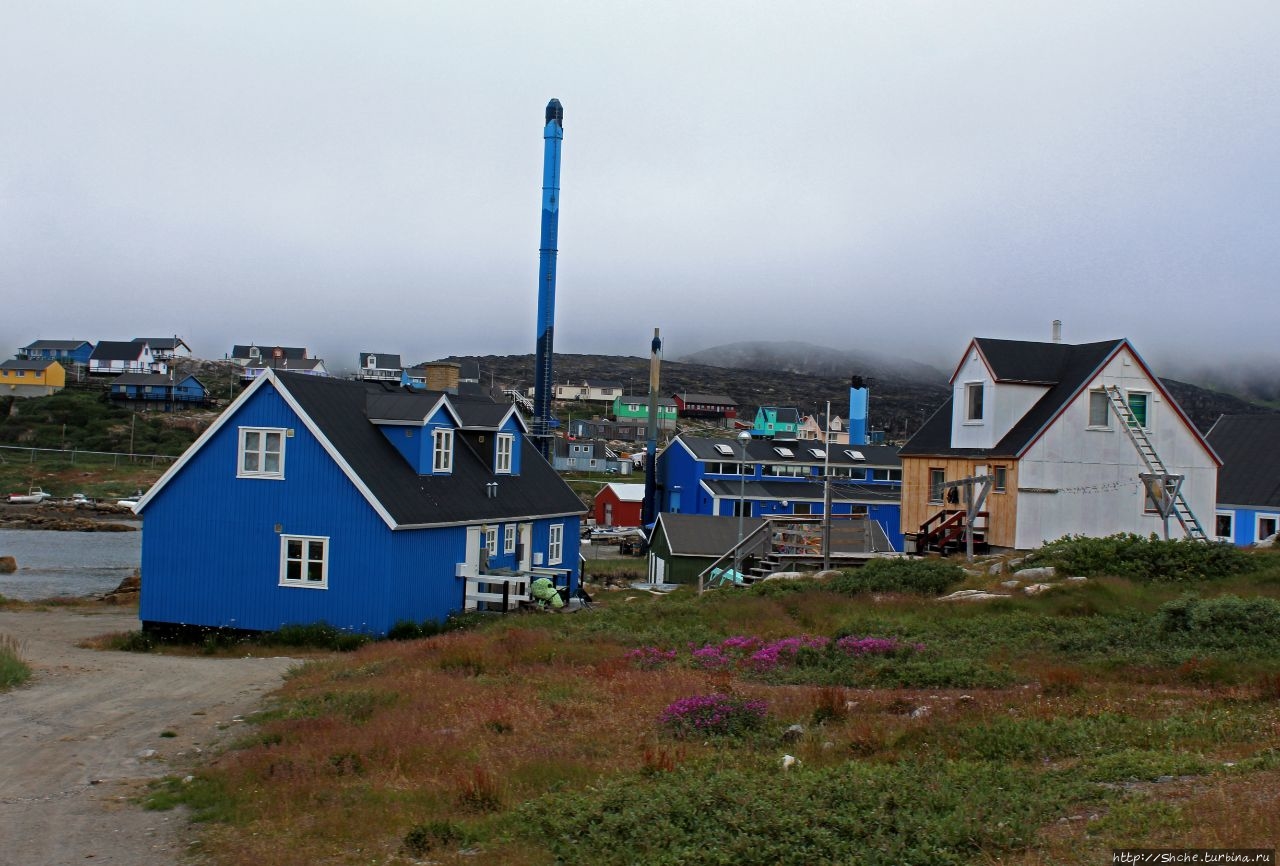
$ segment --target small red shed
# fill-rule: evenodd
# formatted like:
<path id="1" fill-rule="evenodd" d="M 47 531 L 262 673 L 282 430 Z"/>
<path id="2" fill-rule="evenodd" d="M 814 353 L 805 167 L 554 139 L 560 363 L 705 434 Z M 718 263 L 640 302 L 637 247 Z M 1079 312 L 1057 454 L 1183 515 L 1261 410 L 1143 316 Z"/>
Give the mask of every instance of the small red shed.
<path id="1" fill-rule="evenodd" d="M 597 526 L 628 527 L 640 527 L 645 485 L 638 483 L 607 483 L 594 498 L 594 515 Z"/>

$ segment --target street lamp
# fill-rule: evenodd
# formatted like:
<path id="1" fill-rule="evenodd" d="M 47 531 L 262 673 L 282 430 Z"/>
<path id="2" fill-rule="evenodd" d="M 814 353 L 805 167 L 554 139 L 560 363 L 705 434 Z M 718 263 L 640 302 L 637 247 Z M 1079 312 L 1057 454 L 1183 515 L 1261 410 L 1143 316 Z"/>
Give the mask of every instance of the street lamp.
<path id="1" fill-rule="evenodd" d="M 742 555 L 741 546 L 744 534 L 745 483 L 747 452 L 746 448 L 751 439 L 750 431 L 743 430 L 736 436 L 741 447 L 740 480 L 740 491 L 738 509 L 737 546 L 735 546 L 734 569 L 734 583 L 741 581 L 741 567 Z"/>

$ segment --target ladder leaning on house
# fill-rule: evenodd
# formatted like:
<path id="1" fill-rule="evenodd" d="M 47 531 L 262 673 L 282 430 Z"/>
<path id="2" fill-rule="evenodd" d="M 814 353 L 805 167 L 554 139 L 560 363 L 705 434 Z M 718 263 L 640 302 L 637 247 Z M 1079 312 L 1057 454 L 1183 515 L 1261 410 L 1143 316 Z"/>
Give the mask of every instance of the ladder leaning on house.
<path id="1" fill-rule="evenodd" d="M 1146 466 L 1149 473 L 1160 476 L 1169 475 L 1168 471 L 1136 416 L 1131 409 L 1119 387 L 1115 385 L 1106 385 L 1104 390 L 1113 409 L 1121 424 Z M 1179 486 L 1173 498 L 1172 511 L 1182 526 L 1187 538 L 1208 542 L 1209 539 L 1201 524 L 1190 508 Z"/>

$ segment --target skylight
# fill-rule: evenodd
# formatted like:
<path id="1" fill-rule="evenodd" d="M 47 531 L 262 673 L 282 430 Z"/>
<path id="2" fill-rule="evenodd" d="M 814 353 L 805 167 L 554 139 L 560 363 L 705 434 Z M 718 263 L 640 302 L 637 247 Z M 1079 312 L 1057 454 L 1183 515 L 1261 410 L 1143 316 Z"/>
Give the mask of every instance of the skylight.
<path id="1" fill-rule="evenodd" d="M 774 446 L 774 451 L 784 458 L 792 458 L 794 455 L 790 448 L 779 446 Z"/>
<path id="2" fill-rule="evenodd" d="M 854 460 L 863 461 L 867 458 L 859 451 L 846 449 L 844 452 L 850 459 Z"/>
<path id="3" fill-rule="evenodd" d="M 824 449 L 816 448 L 809 448 L 808 450 L 815 458 L 824 459 L 826 458 L 827 454 Z"/>
<path id="4" fill-rule="evenodd" d="M 716 443 L 714 446 L 718 453 L 725 456 L 733 456 L 733 450 L 731 446 L 721 443 Z"/>

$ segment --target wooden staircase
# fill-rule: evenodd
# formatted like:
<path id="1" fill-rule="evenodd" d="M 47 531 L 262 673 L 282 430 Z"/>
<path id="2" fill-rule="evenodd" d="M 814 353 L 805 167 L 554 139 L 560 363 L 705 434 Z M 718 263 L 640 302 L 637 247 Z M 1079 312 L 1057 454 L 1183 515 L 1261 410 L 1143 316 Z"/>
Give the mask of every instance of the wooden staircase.
<path id="1" fill-rule="evenodd" d="M 937 552 L 944 555 L 965 549 L 965 537 L 968 526 L 965 509 L 952 509 L 944 508 L 927 519 L 915 534 L 916 553 Z M 984 550 L 988 549 L 986 538 L 988 512 L 978 512 L 973 523 L 974 543 L 975 549 Z"/>

